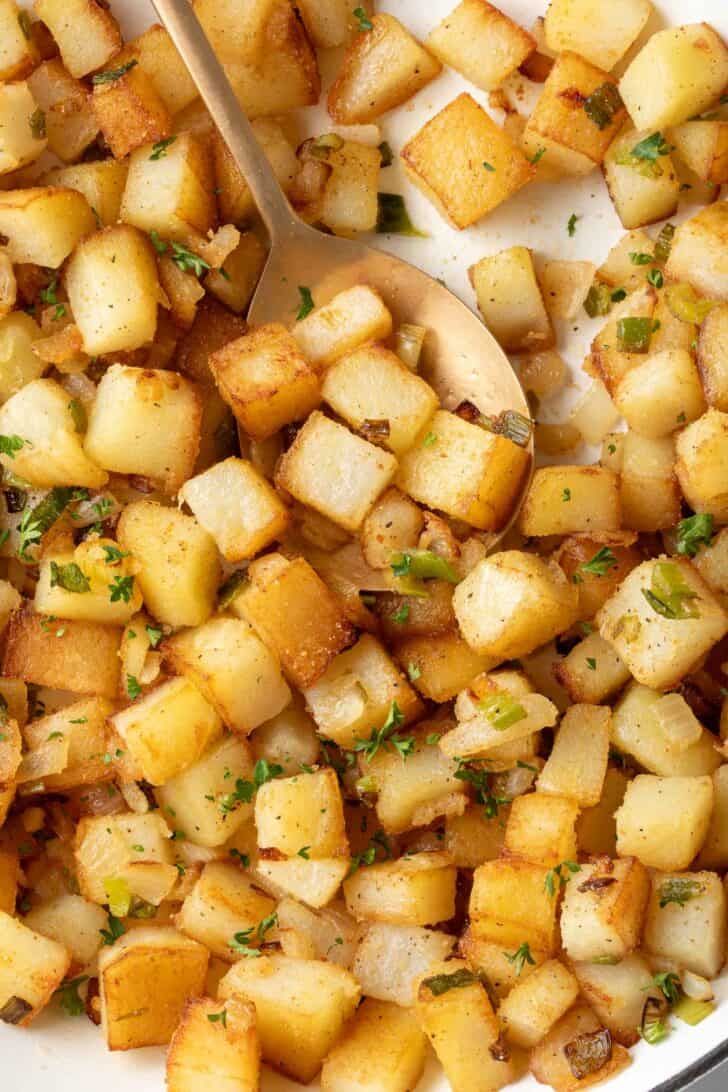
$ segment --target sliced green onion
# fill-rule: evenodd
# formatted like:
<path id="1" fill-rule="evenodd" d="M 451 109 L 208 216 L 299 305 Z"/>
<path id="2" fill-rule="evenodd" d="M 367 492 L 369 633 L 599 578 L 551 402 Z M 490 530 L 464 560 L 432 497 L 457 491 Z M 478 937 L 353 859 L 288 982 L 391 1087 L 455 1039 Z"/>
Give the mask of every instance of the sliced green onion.
<path id="1" fill-rule="evenodd" d="M 673 1014 L 690 1026 L 694 1026 L 698 1024 L 712 1013 L 716 1007 L 714 1003 L 710 1001 L 701 1001 L 685 996 L 673 1007 Z"/>
<path id="2" fill-rule="evenodd" d="M 132 899 L 132 893 L 126 880 L 120 877 L 104 879 L 103 884 L 106 895 L 110 913 L 115 917 L 122 918 L 128 916 Z"/>
<path id="3" fill-rule="evenodd" d="M 413 225 L 406 207 L 403 195 L 379 192 L 378 197 L 378 217 L 376 227 L 376 232 L 386 234 L 398 234 L 410 236 L 427 237 L 425 233 L 421 232 Z"/>
<path id="4" fill-rule="evenodd" d="M 392 556 L 390 563 L 393 575 L 399 579 L 410 577 L 417 581 L 428 580 L 443 580 L 456 585 L 459 581 L 459 577 L 447 560 L 430 550 L 411 550 L 398 553 Z"/>
<path id="5" fill-rule="evenodd" d="M 667 223 L 662 228 L 655 243 L 654 252 L 655 261 L 661 264 L 665 263 L 669 257 L 676 228 L 672 223 Z"/>
<path id="6" fill-rule="evenodd" d="M 629 316 L 618 320 L 617 325 L 617 338 L 619 350 L 625 352 L 646 353 L 649 349 L 653 326 L 652 318 Z"/>
<path id="7" fill-rule="evenodd" d="M 489 696 L 478 702 L 478 707 L 485 715 L 491 726 L 498 731 L 503 731 L 527 717 L 526 709 L 505 691 Z"/>
<path id="8" fill-rule="evenodd" d="M 668 307 L 673 316 L 683 322 L 700 325 L 711 310 L 720 304 L 718 300 L 699 298 L 692 286 L 686 283 L 669 284 L 665 291 L 665 299 Z"/>
<path id="9" fill-rule="evenodd" d="M 605 284 L 600 282 L 596 282 L 590 287 L 583 305 L 586 312 L 592 318 L 606 315 L 610 312 L 612 304 L 612 293 L 610 288 Z"/>
<path id="10" fill-rule="evenodd" d="M 413 372 L 417 371 L 422 350 L 427 331 L 426 327 L 410 324 L 404 324 L 397 329 L 395 337 L 395 351 L 404 364 Z"/>
<path id="11" fill-rule="evenodd" d="M 324 159 L 328 158 L 330 152 L 339 150 L 344 146 L 344 141 L 342 137 L 335 133 L 328 133 L 315 138 L 310 145 L 310 152 L 314 157 Z"/>
<path id="12" fill-rule="evenodd" d="M 599 130 L 604 130 L 611 124 L 615 116 L 624 106 L 617 85 L 611 82 L 605 82 L 594 90 L 584 101 L 583 106 L 586 114 Z"/>
<path id="13" fill-rule="evenodd" d="M 698 594 L 686 584 L 679 566 L 673 562 L 661 561 L 654 564 L 650 589 L 641 589 L 644 597 L 656 612 L 662 616 L 671 620 L 681 620 L 700 617 L 699 611 L 696 604 L 692 601 L 699 598 Z"/>

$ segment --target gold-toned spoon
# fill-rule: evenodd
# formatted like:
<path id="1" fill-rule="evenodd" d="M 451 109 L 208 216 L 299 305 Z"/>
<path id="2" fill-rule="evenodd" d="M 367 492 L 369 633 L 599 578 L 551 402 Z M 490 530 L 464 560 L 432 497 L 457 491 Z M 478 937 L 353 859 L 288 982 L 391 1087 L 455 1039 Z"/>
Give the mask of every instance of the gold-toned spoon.
<path id="1" fill-rule="evenodd" d="M 210 44 L 189 0 L 152 0 L 156 10 L 190 72 L 200 94 L 251 191 L 270 238 L 270 253 L 249 310 L 250 324 L 292 320 L 300 305 L 299 286 L 308 286 L 317 307 L 329 301 L 339 290 L 366 283 L 381 293 L 397 325 L 406 323 L 428 328 L 419 371 L 437 392 L 444 407 L 452 409 L 464 400 L 474 403 L 483 414 L 496 416 L 509 409 L 530 417 L 526 399 L 507 357 L 480 319 L 461 301 L 436 280 L 410 264 L 357 241 L 327 235 L 304 223 L 291 208 Z M 531 477 L 527 474 L 503 534 L 515 518 Z M 532 436 L 528 448 L 533 456 Z"/>

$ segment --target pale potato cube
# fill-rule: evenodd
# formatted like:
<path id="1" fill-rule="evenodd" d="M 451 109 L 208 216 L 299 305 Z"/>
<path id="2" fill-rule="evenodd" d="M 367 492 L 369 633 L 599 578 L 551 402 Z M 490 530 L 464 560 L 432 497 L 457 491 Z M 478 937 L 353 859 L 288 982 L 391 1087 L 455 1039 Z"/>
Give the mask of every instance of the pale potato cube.
<path id="1" fill-rule="evenodd" d="M 359 285 L 338 293 L 332 300 L 316 309 L 293 327 L 292 333 L 304 356 L 309 362 L 319 368 L 324 367 L 369 341 L 386 339 L 392 331 L 392 317 L 377 292 L 367 286 Z"/>
<path id="2" fill-rule="evenodd" d="M 189 132 L 183 132 L 174 137 L 171 142 L 162 148 L 153 144 L 144 144 L 131 154 L 120 214 L 121 219 L 145 232 L 157 231 L 165 240 L 170 239 L 192 247 L 216 225 L 215 189 L 212 164 L 207 146 L 202 139 Z"/>
<path id="3" fill-rule="evenodd" d="M 576 702 L 596 705 L 606 701 L 619 691 L 630 679 L 629 671 L 613 647 L 597 633 L 591 633 L 573 648 L 554 668 L 554 676 L 567 692 L 572 702 Z"/>
<path id="4" fill-rule="evenodd" d="M 728 597 L 728 528 L 724 528 L 713 538 L 710 546 L 702 546 L 693 560 L 693 564 L 707 583 L 723 597 L 722 601 L 726 606 L 726 597 Z"/>
<path id="5" fill-rule="evenodd" d="M 556 706 L 541 694 L 515 693 L 494 677 L 476 680 L 458 696 L 455 709 L 459 722 L 455 730 L 444 733 L 439 744 L 444 753 L 453 756 L 483 756 L 490 762 L 497 762 L 503 757 L 521 753 L 524 747 L 528 749 L 534 733 L 555 724 L 558 714 Z M 506 727 L 498 723 L 499 712 L 506 714 L 510 722 Z M 488 700 L 492 704 L 486 705 L 480 699 Z M 504 702 L 502 711 L 499 702 Z"/>
<path id="6" fill-rule="evenodd" d="M 187 894 L 175 919 L 175 925 L 181 932 L 202 944 L 218 957 L 229 962 L 245 957 L 231 946 L 237 932 L 252 931 L 249 946 L 257 946 L 260 940 L 255 935 L 256 927 L 271 915 L 275 908 L 275 901 L 262 893 L 235 862 L 212 861 L 206 864 L 191 891 Z"/>
<path id="7" fill-rule="evenodd" d="M 117 53 L 122 43 L 118 24 L 109 11 L 94 0 L 35 0 L 35 12 L 48 28 L 59 47 L 64 64 L 73 77 L 79 78 L 101 67 Z"/>
<path id="8" fill-rule="evenodd" d="M 277 898 L 292 897 L 314 909 L 320 909 L 328 906 L 337 895 L 350 866 L 348 858 L 330 858 L 308 859 L 296 857 L 277 859 L 259 859 L 256 865 L 256 874 L 261 884 Z"/>
<path id="9" fill-rule="evenodd" d="M 680 183 L 670 153 L 670 145 L 663 141 L 664 150 L 648 168 L 643 170 L 644 160 L 635 155 L 634 149 L 654 136 L 654 131 L 646 128 L 634 129 L 627 127 L 620 132 L 610 145 L 604 157 L 603 167 L 606 184 L 622 224 L 627 229 L 635 229 L 671 217 L 677 208 Z"/>
<path id="10" fill-rule="evenodd" d="M 606 259 L 597 270 L 598 280 L 616 288 L 623 288 L 627 291 L 644 287 L 647 274 L 651 264 L 636 265 L 631 259 L 630 254 L 652 254 L 654 247 L 652 239 L 643 231 L 638 229 L 624 234 L 610 250 Z"/>
<path id="11" fill-rule="evenodd" d="M 75 321 L 82 334 L 84 351 L 90 355 L 136 349 L 153 340 L 156 332 L 159 285 L 156 264 L 151 244 L 132 226 L 119 224 L 92 235 L 79 244 L 66 268 L 65 283 Z"/>
<path id="12" fill-rule="evenodd" d="M 292 335 L 281 324 L 270 324 L 258 328 L 243 337 L 224 346 L 210 356 L 210 367 L 223 397 L 229 404 L 242 428 L 259 441 L 272 435 L 284 425 L 307 416 L 320 402 L 320 391 L 317 376 L 300 351 Z"/>
<path id="13" fill-rule="evenodd" d="M 85 86 L 70 75 L 59 60 L 54 58 L 43 63 L 29 77 L 28 83 L 34 98 L 44 116 L 49 150 L 66 162 L 76 160 L 97 137 L 98 127 L 91 105 L 91 98 Z"/>
<path id="14" fill-rule="evenodd" d="M 544 263 L 538 277 L 545 305 L 551 319 L 557 318 L 570 320 L 576 318 L 592 284 L 596 268 L 592 262 L 580 261 L 552 260 Z"/>
<path id="15" fill-rule="evenodd" d="M 231 998 L 224 1003 L 204 997 L 188 1001 L 170 1041 L 166 1065 L 167 1092 L 227 1092 L 253 1090 L 259 1086 L 260 1050 L 256 1026 L 255 1007 L 251 1004 Z"/>
<path id="16" fill-rule="evenodd" d="M 126 624 L 142 605 L 141 593 L 135 581 L 133 561 L 125 556 L 115 561 L 108 551 L 118 550 L 112 539 L 91 539 L 82 542 L 73 550 L 58 552 L 51 547 L 41 559 L 39 576 L 35 594 L 35 607 L 38 612 L 57 617 L 120 625 Z M 77 566 L 80 572 L 82 588 L 64 586 L 63 571 L 68 565 Z M 125 589 L 122 595 L 118 588 Z"/>
<path id="17" fill-rule="evenodd" d="M 706 401 L 711 406 L 723 412 L 728 412 L 728 359 L 723 349 L 728 339 L 728 305 L 724 304 L 713 309 L 704 320 L 700 327 L 697 352 L 697 361 Z"/>
<path id="18" fill-rule="evenodd" d="M 165 1045 L 170 1041 L 188 1000 L 203 994 L 210 954 L 203 946 L 184 936 L 168 925 L 148 925 L 127 932 L 110 947 L 104 947 L 99 954 L 99 980 L 102 1028 L 109 1050 L 122 1050 L 153 1045 Z"/>
<path id="19" fill-rule="evenodd" d="M 469 94 L 463 93 L 447 105 L 410 139 L 400 153 L 412 181 L 419 186 L 445 219 L 458 229 L 466 228 L 480 219 L 532 179 L 535 169 L 511 138 L 501 129 Z"/>
<path id="20" fill-rule="evenodd" d="M 101 225 L 110 226 L 118 220 L 128 166 L 126 160 L 118 161 L 110 158 L 86 163 L 79 163 L 51 170 L 44 177 L 44 181 L 51 186 L 76 190 L 84 196 L 92 210 L 97 214 Z"/>
<path id="21" fill-rule="evenodd" d="M 219 269 L 212 269 L 205 278 L 204 285 L 207 292 L 212 294 L 234 312 L 239 313 L 245 312 L 254 293 L 267 258 L 267 250 L 254 232 L 248 231 L 241 234 L 238 244 L 232 252 L 227 256 Z"/>
<path id="22" fill-rule="evenodd" d="M 24 918 L 24 923 L 31 929 L 63 945 L 71 954 L 74 966 L 81 968 L 88 966 L 93 960 L 101 945 L 101 930 L 107 928 L 108 920 L 105 910 L 77 894 L 61 894 L 32 908 Z"/>
<path id="23" fill-rule="evenodd" d="M 644 354 L 628 352 L 623 349 L 619 336 L 619 325 L 622 320 L 634 318 L 653 319 L 657 298 L 655 290 L 648 284 L 630 294 L 613 308 L 607 321 L 594 339 L 591 346 L 591 354 L 586 363 L 586 370 L 591 374 L 602 379 L 610 394 L 614 391 L 618 382 L 630 368 L 643 361 Z"/>
<path id="24" fill-rule="evenodd" d="M 256 208 L 252 192 L 236 164 L 224 140 L 216 128 L 211 132 L 212 150 L 218 194 L 218 204 L 223 221 L 238 224 L 249 220 L 254 216 Z M 298 168 L 298 160 L 282 126 L 272 119 L 260 118 L 252 122 L 253 131 L 272 167 L 280 185 L 286 193 L 290 193 Z"/>
<path id="25" fill-rule="evenodd" d="M 281 712 L 256 729 L 250 740 L 255 758 L 265 758 L 268 762 L 281 765 L 285 776 L 299 773 L 303 767 L 316 765 L 319 755 L 320 744 L 314 721 L 305 709 L 301 695 L 295 695 L 289 705 Z"/>
<path id="26" fill-rule="evenodd" d="M 714 801 L 710 824 L 706 838 L 697 861 L 698 865 L 703 868 L 725 869 L 728 858 L 728 765 L 723 764 L 713 772 Z"/>
<path id="27" fill-rule="evenodd" d="M 288 512 L 275 491 L 250 463 L 242 459 L 230 457 L 187 481 L 179 492 L 180 497 L 190 508 L 200 524 L 212 535 L 225 559 L 232 562 L 248 559 L 282 536 L 288 525 Z"/>
<path id="28" fill-rule="evenodd" d="M 528 977 L 513 988 L 499 1008 L 499 1016 L 504 1025 L 507 1039 L 516 1046 L 532 1048 L 545 1036 L 553 1025 L 571 1006 L 579 994 L 579 984 L 573 974 L 558 960 L 552 959 L 535 968 Z"/>
<path id="29" fill-rule="evenodd" d="M 726 256 L 726 241 L 728 237 L 728 205 L 723 200 L 702 209 L 681 225 L 676 233 L 665 269 L 668 279 L 676 281 L 686 281 L 694 287 L 699 294 L 728 302 L 728 260 Z"/>
<path id="30" fill-rule="evenodd" d="M 656 129 L 678 124 L 708 108 L 718 97 L 728 83 L 728 49 L 713 28 L 704 22 L 663 29 L 653 34 L 630 64 L 619 82 L 620 94 L 636 127 Z"/>
<path id="31" fill-rule="evenodd" d="M 624 800 L 617 814 L 618 852 L 622 855 L 633 854 L 648 867 L 667 871 L 687 869 L 700 849 L 707 835 L 713 806 L 713 785 L 710 777 L 659 777 L 641 773 L 628 785 Z"/>
<path id="32" fill-rule="evenodd" d="M 557 54 L 566 50 L 578 53 L 590 62 L 606 70 L 611 70 L 627 51 L 643 29 L 653 10 L 651 0 L 618 0 L 607 10 L 600 0 L 552 0 L 547 9 L 544 24 L 546 45 Z"/>
<path id="33" fill-rule="evenodd" d="M 711 979 L 718 975 L 725 961 L 726 939 L 726 895 L 720 878 L 715 872 L 685 872 L 671 873 L 657 872 L 652 875 L 652 889 L 645 922 L 644 941 L 646 951 L 660 959 L 704 977 Z"/>
<path id="34" fill-rule="evenodd" d="M 440 73 L 441 65 L 406 29 L 397 19 L 390 15 L 382 13 L 371 18 L 371 28 L 355 37 L 344 58 L 340 72 L 329 91 L 327 103 L 329 113 L 334 120 L 343 124 L 359 124 L 373 121 L 387 111 L 403 103 Z"/>
<path id="35" fill-rule="evenodd" d="M 633 681 L 615 706 L 612 723 L 612 742 L 620 752 L 632 755 L 642 767 L 652 773 L 662 776 L 696 776 L 710 774 L 719 767 L 720 757 L 714 747 L 714 737 L 704 728 L 696 740 L 686 746 L 680 745 L 666 732 L 663 721 L 658 718 L 659 705 L 662 695 L 658 692 Z"/>
<path id="36" fill-rule="evenodd" d="M 176 627 L 200 625 L 212 614 L 220 576 L 219 558 L 213 538 L 192 518 L 173 508 L 164 507 L 156 502 L 143 500 L 132 503 L 125 508 L 117 528 L 117 537 L 122 548 L 130 551 L 141 566 L 137 579 L 147 607 L 157 620 Z"/>
<path id="37" fill-rule="evenodd" d="M 27 24 L 22 25 L 18 6 L 14 0 L 3 0 L 0 4 L 0 56 L 0 80 L 5 81 L 22 79 L 38 64 L 38 51 L 32 38 L 28 31 Z"/>
<path id="38" fill-rule="evenodd" d="M 698 370 L 690 353 L 684 349 L 666 349 L 648 356 L 644 363 L 633 368 L 619 381 L 614 398 L 615 404 L 632 430 L 652 438 L 660 438 L 697 419 L 705 410 L 705 400 Z"/>
<path id="39" fill-rule="evenodd" d="M 216 710 L 226 725 L 240 735 L 247 735 L 256 727 L 282 711 L 289 703 L 291 694 L 281 674 L 277 660 L 245 620 L 218 617 L 176 635 L 164 644 L 165 659 L 175 671 L 189 678 Z"/>
<path id="40" fill-rule="evenodd" d="M 554 344 L 554 334 L 535 273 L 531 251 L 527 247 L 516 246 L 482 259 L 470 269 L 469 274 L 484 321 L 505 350 L 511 352 L 527 351 L 534 348 L 548 348 Z"/>
<path id="41" fill-rule="evenodd" d="M 576 962 L 571 965 L 583 995 L 617 1041 L 625 1046 L 631 1046 L 641 1038 L 639 1030 L 646 1001 L 649 996 L 659 1000 L 661 995 L 654 983 L 652 971 L 646 958 L 640 952 L 631 952 L 618 962 L 591 963 L 587 962 Z"/>
<path id="42" fill-rule="evenodd" d="M 471 83 L 485 91 L 496 90 L 506 77 L 516 70 L 536 47 L 534 38 L 499 9 L 485 0 L 464 0 L 427 36 L 426 46 L 445 64 L 464 75 Z"/>
<path id="43" fill-rule="evenodd" d="M 18 919 L 0 910 L 0 946 L 3 956 L 0 973 L 0 1009 L 3 1013 L 4 1022 L 24 1026 L 30 1023 L 46 1005 L 64 978 L 71 962 L 71 953 L 61 944 L 34 931 Z"/>
<path id="44" fill-rule="evenodd" d="M 675 442 L 672 436 L 656 439 L 644 437 L 632 431 L 621 434 L 620 448 L 622 464 L 620 470 L 620 492 L 622 508 L 622 521 L 624 527 L 642 531 L 656 531 L 674 526 L 680 518 L 681 508 L 681 497 L 680 488 L 674 471 L 675 453 Z"/>
<path id="45" fill-rule="evenodd" d="M 303 849 L 306 854 L 305 859 L 328 858 L 348 855 L 349 850 L 344 821 L 343 805 L 336 772 L 329 768 L 308 773 L 302 772 L 293 777 L 273 779 L 260 787 L 255 800 L 255 820 L 261 852 L 272 849 L 287 857 L 300 856 Z"/>
<path id="46" fill-rule="evenodd" d="M 397 463 L 394 456 L 355 435 L 317 411 L 312 413 L 281 460 L 276 471 L 276 483 L 299 500 L 348 530 L 356 532 L 379 496 L 396 475 Z"/>
<path id="47" fill-rule="evenodd" d="M 549 466 L 536 469 L 519 516 L 519 528 L 525 536 L 534 536 L 619 530 L 621 523 L 621 512 L 618 475 L 609 469 L 593 466 Z"/>
<path id="48" fill-rule="evenodd" d="M 728 523 L 728 483 L 725 472 L 726 462 L 728 458 L 728 413 L 709 408 L 706 413 L 682 431 L 676 439 L 677 460 L 675 469 L 683 494 L 694 511 L 711 513 L 716 523 Z"/>
<path id="49" fill-rule="evenodd" d="M 317 960 L 300 960 L 281 955 L 267 955 L 257 959 L 243 960 L 234 965 L 220 982 L 219 995 L 224 1001 L 231 996 L 254 1002 L 263 1060 L 294 1079 L 307 1083 L 316 1075 L 329 1051 L 337 1041 L 348 1018 L 353 1014 L 360 996 L 360 989 L 354 977 L 343 968 Z"/>
<path id="50" fill-rule="evenodd" d="M 445 410 L 438 410 L 429 425 L 426 435 L 401 458 L 397 484 L 401 490 L 428 507 L 443 511 L 482 530 L 499 530 L 508 522 L 530 464 L 529 452 L 506 437 L 488 431 Z"/>
<path id="51" fill-rule="evenodd" d="M 603 1033 L 600 1021 L 586 1005 L 577 1003 L 557 1022 L 548 1034 L 533 1050 L 530 1057 L 530 1070 L 538 1082 L 549 1085 L 560 1092 L 576 1092 L 581 1088 L 604 1081 L 617 1074 L 631 1063 L 630 1053 L 620 1045 L 612 1043 L 610 1053 L 601 1066 L 586 1077 L 575 1077 L 564 1049 L 566 1045 L 583 1036 L 595 1036 Z"/>
<path id="52" fill-rule="evenodd" d="M 632 859 L 612 860 L 600 857 L 595 863 L 585 862 L 566 886 L 561 915 L 561 932 L 564 949 L 572 960 L 595 962 L 608 959 L 621 960 L 639 944 L 649 892 L 649 875 L 639 860 Z"/>
<path id="53" fill-rule="evenodd" d="M 355 1089 L 366 1089 L 370 1092 L 409 1092 L 418 1082 L 424 1068 L 426 1039 L 412 1011 L 387 1002 L 367 999 L 360 1006 L 353 1020 L 324 1062 L 321 1077 L 322 1092 L 351 1092 Z"/>
<path id="54" fill-rule="evenodd" d="M 475 870 L 469 906 L 470 919 L 479 937 L 499 944 L 509 949 L 516 949 L 527 941 L 531 947 L 552 954 L 557 946 L 557 899 L 549 893 L 546 882 L 549 871 L 547 867 L 515 859 L 485 861 Z"/>
<path id="55" fill-rule="evenodd" d="M 557 732 L 551 753 L 537 780 L 537 787 L 540 792 L 563 795 L 575 800 L 583 807 L 593 806 L 598 803 L 601 796 L 608 761 L 611 720 L 609 707 L 582 704 L 571 706 L 563 718 Z"/>
<path id="56" fill-rule="evenodd" d="M 47 142 L 46 135 L 45 116 L 36 99 L 28 82 L 20 82 L 0 85 L 0 131 L 2 135 L 2 145 L 0 149 L 0 175 L 15 171 L 35 161 L 45 149 Z"/>
<path id="57" fill-rule="evenodd" d="M 160 815 L 155 812 L 136 814 L 130 812 L 113 816 L 94 816 L 82 817 L 76 829 L 74 848 L 75 866 L 81 893 L 89 900 L 99 904 L 108 904 L 110 896 L 106 884 L 111 880 L 125 880 L 126 888 L 122 884 L 120 894 L 128 895 L 131 905 L 131 896 L 147 892 L 143 879 L 143 870 L 160 867 L 164 883 L 154 900 L 155 906 L 168 896 L 177 879 L 172 861 L 173 857 L 169 831 Z"/>
<path id="58" fill-rule="evenodd" d="M 140 475 L 159 482 L 166 493 L 175 494 L 192 473 L 198 452 L 202 408 L 200 396 L 192 383 L 172 371 L 143 369 L 115 363 L 106 371 L 100 381 L 89 417 L 84 444 L 87 455 L 105 469 L 119 473 Z"/>
<path id="59" fill-rule="evenodd" d="M 353 16 L 348 0 L 301 0 L 299 7 L 300 12 L 312 43 L 319 48 L 329 48 L 345 44 L 351 35 Z"/>
<path id="60" fill-rule="evenodd" d="M 65 769 L 61 772 L 43 776 L 43 784 L 47 792 L 61 792 L 67 789 L 108 780 L 114 775 L 113 765 L 106 761 L 108 742 L 107 719 L 114 711 L 113 705 L 104 698 L 90 698 L 80 701 L 75 701 L 54 713 L 33 720 L 23 728 L 24 739 L 29 752 L 42 747 L 59 733 L 68 741 Z"/>
<path id="61" fill-rule="evenodd" d="M 45 364 L 32 350 L 32 343 L 41 337 L 41 329 L 31 316 L 21 311 L 14 311 L 0 318 L 0 401 L 5 402 L 27 384 L 41 377 L 46 368 Z"/>
<path id="62" fill-rule="evenodd" d="M 345 236 L 358 232 L 375 230 L 379 214 L 378 185 L 381 162 L 381 154 L 378 147 L 346 140 L 340 148 L 329 149 L 325 163 L 332 169 L 320 200 L 319 213 L 321 222 L 336 234 Z"/>
<path id="63" fill-rule="evenodd" d="M 513 799 L 506 826 L 504 844 L 505 851 L 517 857 L 553 867 L 566 860 L 573 861 L 577 856 L 575 825 L 580 807 L 575 800 L 539 792 L 530 792 Z"/>
<path id="64" fill-rule="evenodd" d="M 34 188 L 0 191 L 0 232 L 8 237 L 6 252 L 13 262 L 31 263 L 55 269 L 61 265 L 82 237 L 95 230 L 95 217 L 85 197 L 75 190 L 58 187 L 34 187 Z M 75 320 L 78 316 L 73 306 Z M 108 295 L 105 302 L 108 308 Z"/>
<path id="65" fill-rule="evenodd" d="M 455 942 L 453 937 L 439 931 L 418 927 L 372 922 L 366 925 L 355 953 L 352 969 L 366 996 L 393 1003 L 404 1008 L 411 1007 L 415 999 L 417 979 L 434 965 L 449 955 Z"/>
<path id="66" fill-rule="evenodd" d="M 386 422 L 389 428 L 378 439 L 383 446 L 398 455 L 411 448 L 438 406 L 438 399 L 431 387 L 406 367 L 394 353 L 378 345 L 371 345 L 350 352 L 326 370 L 322 387 L 322 396 L 339 417 L 343 418 L 352 428 L 367 435 L 367 429 L 377 423 Z"/>
<path id="67" fill-rule="evenodd" d="M 344 881 L 344 894 L 349 913 L 358 920 L 382 921 L 405 925 L 425 926 L 450 920 L 455 912 L 455 891 L 457 870 L 447 853 L 414 853 L 399 860 L 382 862 L 358 869 Z"/>
<path id="68" fill-rule="evenodd" d="M 619 589 L 600 610 L 597 616 L 600 635 L 612 644 L 637 681 L 657 689 L 665 689 L 676 684 L 705 653 L 728 632 L 728 615 L 695 570 L 686 559 L 657 559 L 642 563 L 627 576 Z"/>
<path id="69" fill-rule="evenodd" d="M 0 460 L 5 468 L 36 487 L 71 485 L 101 488 L 108 481 L 108 474 L 86 455 L 70 408 L 68 393 L 52 379 L 35 379 L 24 386 L 0 407 L 0 433 L 21 442 L 20 447 L 8 454 L 0 454 Z"/>
<path id="70" fill-rule="evenodd" d="M 556 565 L 529 554 L 510 550 L 481 561 L 455 589 L 453 605 L 463 636 L 476 652 L 504 659 L 518 657 L 534 650 L 571 625 L 576 618 L 578 601 L 576 588 Z"/>
<path id="71" fill-rule="evenodd" d="M 126 43 L 121 51 L 114 59 L 114 66 L 121 65 L 132 59 L 136 60 L 142 72 L 150 78 L 156 90 L 170 113 L 176 114 L 192 103 L 198 96 L 197 88 L 187 67 L 182 60 L 167 31 L 160 25 L 154 24 L 137 37 Z"/>
<path id="72" fill-rule="evenodd" d="M 419 507 L 393 486 L 383 494 L 365 520 L 361 532 L 362 553 L 368 565 L 373 569 L 388 570 L 392 553 L 416 547 L 424 525 L 424 517 Z"/>
<path id="73" fill-rule="evenodd" d="M 97 122 L 105 141 L 115 158 L 122 158 L 141 146 L 165 140 L 169 137 L 172 126 L 171 116 L 152 80 L 138 64 L 128 68 L 124 66 L 110 71 L 121 73 L 114 78 L 93 83 L 93 107 Z"/>
<path id="74" fill-rule="evenodd" d="M 728 123 L 720 120 L 696 120 L 686 122 L 670 130 L 669 138 L 675 145 L 678 155 L 686 165 L 691 170 L 702 180 L 717 185 L 721 185 L 728 180 Z"/>
<path id="75" fill-rule="evenodd" d="M 437 735 L 444 728 L 441 723 L 420 724 L 416 731 L 408 734 L 414 738 L 414 747 L 404 764 L 398 754 L 381 748 L 365 767 L 365 773 L 377 786 L 377 816 L 386 832 L 397 833 L 419 826 L 427 826 L 438 817 L 463 814 L 468 800 L 465 783 L 456 777 L 457 763 L 443 753 L 435 743 L 427 741 L 432 731 Z"/>

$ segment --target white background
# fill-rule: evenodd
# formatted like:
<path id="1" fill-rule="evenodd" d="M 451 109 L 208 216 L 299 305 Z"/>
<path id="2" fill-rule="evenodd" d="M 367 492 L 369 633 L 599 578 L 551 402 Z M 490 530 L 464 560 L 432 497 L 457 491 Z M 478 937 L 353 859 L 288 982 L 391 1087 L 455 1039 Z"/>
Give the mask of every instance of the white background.
<path id="1" fill-rule="evenodd" d="M 579 182 L 529 186 L 475 227 L 459 234 L 443 223 L 423 196 L 406 184 L 396 166 L 382 172 L 381 189 L 405 192 L 412 219 L 429 237 L 372 240 L 447 281 L 448 286 L 472 306 L 474 302 L 467 277 L 467 267 L 485 255 L 515 244 L 529 245 L 539 257 L 601 261 L 622 232 L 598 170 Z M 53 1007 L 26 1030 L 0 1026 L 0 1086 L 4 1092 L 157 1092 L 164 1088 L 163 1051 L 154 1049 L 112 1055 L 106 1052 L 99 1032 L 83 1017 L 69 1019 Z M 724 1003 L 712 1017 L 693 1030 L 680 1026 L 667 1041 L 654 1049 L 642 1043 L 634 1052 L 634 1064 L 607 1087 L 614 1092 L 648 1092 L 721 1043 L 728 1029 L 728 981 L 721 982 L 717 991 Z M 407 104 L 382 120 L 382 134 L 396 152 L 419 127 L 464 88 L 485 106 L 488 97 L 448 71 Z M 683 22 L 709 21 L 728 39 L 728 0 L 656 0 L 651 29 Z M 573 385 L 559 405 L 543 407 L 542 420 L 559 420 L 584 381 L 579 368 L 595 327 L 583 314 L 570 328 L 561 327 L 559 347 L 571 366 Z M 397 16 L 421 38 L 455 6 L 456 0 L 381 0 L 377 7 Z M 139 32 L 155 20 L 148 0 L 112 0 L 112 7 L 128 37 Z M 545 9 L 546 0 L 500 0 L 501 9 L 528 28 Z M 417 1092 L 446 1092 L 446 1086 L 433 1063 Z M 264 1092 L 281 1092 L 299 1087 L 267 1071 L 262 1084 Z M 332 129 L 321 110 L 301 123 L 311 132 Z M 700 1086 L 700 1092 L 726 1092 L 727 1073 Z M 574 238 L 567 236 L 567 221 L 573 212 L 579 217 Z M 520 1092 L 544 1088 L 527 1078 L 517 1086 Z"/>

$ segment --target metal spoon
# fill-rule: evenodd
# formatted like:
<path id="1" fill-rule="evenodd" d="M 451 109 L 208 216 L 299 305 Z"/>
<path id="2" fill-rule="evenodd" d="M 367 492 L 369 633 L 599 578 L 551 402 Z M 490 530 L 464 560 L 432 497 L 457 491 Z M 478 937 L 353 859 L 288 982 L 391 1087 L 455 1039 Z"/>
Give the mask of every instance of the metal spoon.
<path id="1" fill-rule="evenodd" d="M 452 409 L 465 399 L 475 404 L 482 413 L 495 416 L 508 409 L 530 417 L 526 399 L 507 357 L 480 319 L 440 283 L 412 265 L 362 243 L 323 233 L 304 223 L 291 208 L 207 38 L 189 0 L 151 0 L 189 70 L 203 100 L 249 187 L 270 236 L 270 253 L 249 310 L 248 321 L 254 325 L 293 318 L 300 305 L 298 286 L 308 286 L 316 306 L 326 303 L 338 292 L 358 284 L 369 284 L 381 294 L 397 325 L 408 323 L 428 328 L 419 371 L 437 392 L 444 407 Z M 513 512 L 500 537 L 515 518 L 531 477 L 527 474 L 519 495 L 515 499 Z M 533 458 L 533 437 L 528 446 Z"/>

